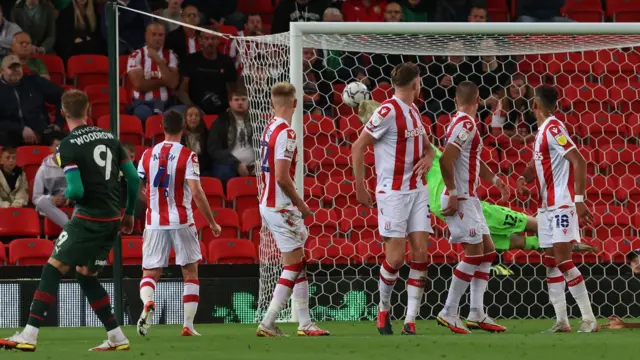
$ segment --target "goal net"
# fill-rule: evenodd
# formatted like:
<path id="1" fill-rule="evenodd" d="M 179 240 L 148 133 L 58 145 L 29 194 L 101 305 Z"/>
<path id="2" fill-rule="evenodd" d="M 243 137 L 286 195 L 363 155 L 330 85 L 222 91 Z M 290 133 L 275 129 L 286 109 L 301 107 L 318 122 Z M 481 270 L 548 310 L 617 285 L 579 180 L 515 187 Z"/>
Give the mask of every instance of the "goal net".
<path id="1" fill-rule="evenodd" d="M 640 82 L 638 75 L 640 35 L 622 24 L 434 24 L 292 23 L 292 33 L 235 39 L 254 120 L 256 149 L 270 114 L 269 89 L 276 81 L 291 81 L 298 89 L 298 110 L 292 123 L 300 137 L 296 183 L 306 202 L 316 211 L 313 218 L 304 220 L 311 234 L 305 248 L 311 289 L 311 312 L 318 321 L 375 319 L 377 308 L 378 268 L 384 258 L 383 245 L 378 234 L 376 211 L 358 206 L 355 198 L 350 149 L 363 127 L 357 110 L 342 104 L 341 93 L 347 83 L 360 80 L 370 89 L 373 101 L 381 102 L 393 95 L 389 74 L 395 65 L 408 61 L 420 64 L 423 86 L 418 107 L 433 144 L 443 146 L 446 128 L 454 111 L 455 85 L 466 79 L 479 85 L 481 99 L 478 121 L 484 144 L 483 159 L 492 170 L 507 179 L 512 186 L 532 157 L 532 138 L 538 128 L 532 112 L 532 89 L 541 84 L 555 85 L 562 96 L 556 116 L 564 121 L 588 164 L 587 201 L 597 219 L 592 226 L 582 228 L 583 242 L 596 250 L 574 253 L 574 260 L 587 279 L 597 316 L 640 316 L 637 298 L 640 283 L 632 276 L 628 255 L 640 247 L 637 212 L 640 201 L 640 148 L 637 141 L 640 134 Z M 544 281 L 545 274 L 534 229 L 527 229 L 522 217 L 486 207 L 493 237 L 501 255 L 494 267 L 485 302 L 491 315 L 506 318 L 541 318 L 553 316 Z M 441 218 L 431 217 L 435 233 L 429 239 L 429 279 L 420 318 L 433 318 L 444 302 L 452 270 L 461 255 L 461 249 L 448 245 L 448 230 Z M 269 230 L 262 228 L 260 243 L 260 283 L 258 317 L 266 310 L 281 272 L 279 254 Z M 530 198 L 513 194 L 509 203 L 499 203 L 499 190 L 484 182 L 479 192 L 483 201 L 536 217 L 539 192 L 532 186 Z M 405 282 L 399 281 L 394 288 L 393 318 L 404 317 L 406 301 Z M 372 148 L 365 157 L 368 187 L 372 193 L 375 187 Z M 569 298 L 574 316 L 580 313 Z M 406 279 L 407 265 L 401 272 L 401 279 Z"/>

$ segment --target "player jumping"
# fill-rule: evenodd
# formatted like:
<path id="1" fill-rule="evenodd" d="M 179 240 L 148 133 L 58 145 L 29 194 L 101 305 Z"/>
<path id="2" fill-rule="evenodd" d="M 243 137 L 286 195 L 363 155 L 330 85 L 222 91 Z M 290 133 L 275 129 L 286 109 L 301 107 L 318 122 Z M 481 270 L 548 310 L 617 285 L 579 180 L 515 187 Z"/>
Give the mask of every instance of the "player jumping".
<path id="1" fill-rule="evenodd" d="M 517 182 L 518 191 L 523 192 L 526 188 L 525 183 L 531 183 L 535 178 L 542 200 L 538 212 L 540 245 L 545 251 L 543 262 L 547 268 L 547 280 L 550 301 L 553 305 L 556 313 L 557 323 L 547 332 L 572 332 L 568 321 L 565 291 L 565 281 L 581 312 L 583 320 L 579 332 L 598 332 L 598 326 L 592 310 L 588 292 L 584 283 L 583 277 L 572 261 L 572 242 L 580 242 L 579 225 L 577 221 L 581 220 L 587 225 L 593 221 L 593 216 L 584 203 L 584 198 L 586 179 L 586 162 L 569 136 L 564 124 L 553 116 L 558 99 L 558 92 L 553 86 L 541 86 L 535 89 L 534 108 L 538 123 L 538 132 L 534 144 L 534 159 Z"/>
<path id="2" fill-rule="evenodd" d="M 68 185 L 64 196 L 76 202 L 77 211 L 57 239 L 53 253 L 43 268 L 41 280 L 35 293 L 26 327 L 22 332 L 0 341 L 0 347 L 25 351 L 35 351 L 40 327 L 50 307 L 55 304 L 61 278 L 74 266 L 77 281 L 96 315 L 107 330 L 107 340 L 89 351 L 117 351 L 130 349 L 129 341 L 120 328 L 112 311 L 109 296 L 97 278 L 97 271 L 107 263 L 107 258 L 120 230 L 127 234 L 132 232 L 139 182 L 135 169 L 122 146 L 114 135 L 94 126 L 87 126 L 86 122 L 89 100 L 84 92 L 77 90 L 69 90 L 62 97 L 62 110 L 71 133 L 59 144 L 58 163 L 64 170 Z M 127 199 L 125 215 L 121 218 L 119 174 L 122 170 L 127 182 Z"/>
<path id="3" fill-rule="evenodd" d="M 184 282 L 183 302 L 184 310 L 184 323 L 181 336 L 197 336 L 201 335 L 194 329 L 193 321 L 197 311 L 199 300 L 198 262 L 202 258 L 200 245 L 191 207 L 192 197 L 208 223 L 210 231 L 217 237 L 220 233 L 220 227 L 215 221 L 200 182 L 199 164 L 197 155 L 179 143 L 185 127 L 185 120 L 182 114 L 172 109 L 163 114 L 164 141 L 145 151 L 138 166 L 138 173 L 141 179 L 145 180 L 145 188 L 147 207 L 143 246 L 143 278 L 140 284 L 140 297 L 144 305 L 142 313 L 137 324 L 137 332 L 144 337 L 147 333 L 155 310 L 154 295 L 156 284 L 161 275 L 162 269 L 168 265 L 171 248 L 175 250 L 177 264 L 181 266 Z"/>
<path id="4" fill-rule="evenodd" d="M 264 130 L 261 145 L 261 180 L 260 211 L 263 222 L 271 232 L 281 253 L 284 268 L 280 278 L 274 289 L 273 298 L 265 315 L 258 327 L 256 333 L 258 337 L 276 337 L 287 336 L 275 324 L 278 315 L 293 293 L 293 300 L 296 305 L 299 319 L 298 336 L 328 336 L 329 332 L 320 328 L 311 319 L 309 309 L 309 288 L 305 270 L 305 262 L 303 248 L 308 235 L 303 219 L 313 214 L 298 194 L 293 179 L 295 172 L 295 159 L 297 151 L 296 133 L 290 126 L 292 117 L 296 107 L 296 88 L 288 83 L 278 83 L 273 86 L 271 93 L 271 100 L 275 115 Z"/>
<path id="5" fill-rule="evenodd" d="M 441 199 L 442 205 L 446 206 L 442 211 L 451 234 L 449 241 L 453 244 L 462 244 L 465 256 L 454 271 L 444 309 L 438 315 L 437 320 L 438 324 L 448 327 L 453 333 L 466 334 L 470 333 L 467 327 L 493 332 L 504 332 L 506 328 L 498 324 L 491 318 L 485 314 L 483 300 L 487 285 L 491 266 L 496 257 L 495 249 L 477 194 L 477 188 L 480 178 L 493 183 L 499 188 L 504 199 L 508 199 L 509 191 L 505 183 L 488 168 L 481 160 L 482 143 L 475 122 L 479 96 L 478 89 L 474 83 L 466 81 L 457 86 L 455 99 L 458 110 L 447 130 L 447 144 L 440 160 L 440 165 L 444 181 L 446 186 Z M 471 288 L 470 312 L 465 325 L 459 317 L 459 303 L 469 284 Z"/>
<path id="6" fill-rule="evenodd" d="M 430 221 L 429 194 L 425 184 L 424 174 L 432 164 L 434 153 L 414 102 L 419 96 L 421 85 L 419 68 L 413 63 L 404 63 L 395 67 L 392 72 L 392 82 L 395 89 L 395 95 L 380 106 L 371 117 L 352 148 L 353 164 L 358 201 L 365 206 L 373 207 L 372 199 L 364 183 L 364 150 L 373 144 L 377 177 L 376 198 L 378 213 L 379 232 L 385 242 L 385 260 L 380 269 L 379 285 L 380 299 L 377 322 L 378 331 L 383 335 L 389 335 L 393 333 L 391 325 L 390 306 L 391 293 L 398 277 L 398 271 L 404 263 L 406 248 L 405 236 L 408 236 L 411 252 L 411 267 L 407 283 L 408 303 L 402 335 L 416 335 L 415 320 L 419 310 L 427 277 L 427 248 L 428 234 L 432 232 Z"/>

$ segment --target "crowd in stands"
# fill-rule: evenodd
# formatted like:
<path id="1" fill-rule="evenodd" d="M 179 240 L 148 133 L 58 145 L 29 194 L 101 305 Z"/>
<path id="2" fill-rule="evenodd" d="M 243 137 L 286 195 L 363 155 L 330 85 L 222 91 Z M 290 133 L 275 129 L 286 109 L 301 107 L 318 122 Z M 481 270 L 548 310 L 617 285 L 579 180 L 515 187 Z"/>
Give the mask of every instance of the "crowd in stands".
<path id="1" fill-rule="evenodd" d="M 292 21 L 345 22 L 434 22 L 543 21 L 572 22 L 571 0 L 520 0 L 516 1 L 478 0 L 119 0 L 121 6 L 167 18 L 163 22 L 133 11 L 121 10 L 119 14 L 119 46 L 122 76 L 121 113 L 134 116 L 124 118 L 139 139 L 126 144 L 132 158 L 139 158 L 144 148 L 162 140 L 157 130 L 158 115 L 171 108 L 183 112 L 188 123 L 182 142 L 199 155 L 203 175 L 219 179 L 224 190 L 231 178 L 255 176 L 252 113 L 267 112 L 249 103 L 246 84 L 266 79 L 270 70 L 257 65 L 272 55 L 256 44 L 246 46 L 208 32 L 201 32 L 189 26 L 200 26 L 228 34 L 249 37 L 287 32 Z M 66 185 L 61 169 L 56 165 L 54 150 L 66 130 L 60 110 L 60 98 L 65 88 L 76 86 L 88 92 L 91 87 L 101 89 L 104 97 L 92 103 L 92 123 L 103 124 L 107 113 L 98 110 L 108 104 L 108 76 L 87 81 L 81 87 L 72 64 L 81 63 L 86 70 L 106 66 L 107 23 L 104 9 L 106 0 L 0 0 L 0 144 L 1 148 L 0 208 L 32 206 L 60 227 L 68 220 L 73 204 L 63 196 Z M 421 111 L 436 135 L 442 132 L 441 118 L 455 112 L 455 85 L 467 79 L 479 85 L 481 98 L 480 119 L 486 126 L 485 132 L 519 149 L 533 140 L 538 127 L 531 108 L 532 88 L 545 80 L 522 73 L 522 56 L 454 56 L 438 57 L 338 51 L 326 48 L 308 48 L 303 51 L 304 110 L 308 117 L 333 119 L 337 129 L 343 115 L 338 94 L 348 82 L 359 80 L 375 92 L 381 89 L 389 95 L 391 69 L 399 63 L 411 61 L 420 65 L 423 76 Z M 31 172 L 16 166 L 16 149 L 22 146 L 41 146 L 42 164 L 37 171 Z M 461 41 L 449 41 L 442 52 L 454 52 L 464 46 Z M 257 59 L 249 66 L 240 59 L 241 53 Z M 594 11 L 605 19 L 610 13 L 603 8 Z M 483 49 L 497 46 L 492 40 L 486 40 Z M 140 214 L 145 205 L 140 198 Z"/>

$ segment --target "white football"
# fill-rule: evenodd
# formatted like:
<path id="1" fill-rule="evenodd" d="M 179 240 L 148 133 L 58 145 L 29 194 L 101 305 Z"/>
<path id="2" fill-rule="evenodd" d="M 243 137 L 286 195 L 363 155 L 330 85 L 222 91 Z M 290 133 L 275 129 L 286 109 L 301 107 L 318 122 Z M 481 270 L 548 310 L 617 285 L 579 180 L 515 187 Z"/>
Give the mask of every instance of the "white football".
<path id="1" fill-rule="evenodd" d="M 362 101 L 370 99 L 370 92 L 366 86 L 362 83 L 358 81 L 355 81 L 348 84 L 344 89 L 342 95 L 343 102 L 347 105 L 354 108 L 359 106 Z"/>

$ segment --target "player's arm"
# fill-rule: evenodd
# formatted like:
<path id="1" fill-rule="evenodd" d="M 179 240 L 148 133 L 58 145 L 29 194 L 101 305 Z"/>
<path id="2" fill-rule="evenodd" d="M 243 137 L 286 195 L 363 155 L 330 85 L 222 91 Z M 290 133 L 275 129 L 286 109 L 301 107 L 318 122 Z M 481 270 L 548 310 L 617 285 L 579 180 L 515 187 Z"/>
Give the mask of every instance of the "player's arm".
<path id="1" fill-rule="evenodd" d="M 82 183 L 81 176 L 79 169 L 74 165 L 75 167 L 66 166 L 64 172 L 67 183 L 67 187 L 64 194 L 66 198 L 75 201 L 82 199 L 84 195 L 84 188 Z"/>
<path id="2" fill-rule="evenodd" d="M 365 171 L 364 166 L 364 157 L 365 149 L 375 143 L 376 138 L 367 131 L 362 131 L 359 137 L 353 145 L 351 150 L 353 171 L 355 179 L 356 187 L 359 189 L 365 189 L 364 176 Z"/>
<path id="3" fill-rule="evenodd" d="M 423 136 L 423 140 L 424 148 L 423 153 L 421 158 L 414 167 L 414 172 L 419 175 L 424 175 L 428 172 L 432 165 L 435 155 L 435 151 L 426 133 Z"/>
<path id="4" fill-rule="evenodd" d="M 581 199 L 584 199 L 586 184 L 586 172 L 587 164 L 584 158 L 580 153 L 575 147 L 569 151 L 565 154 L 565 158 L 571 163 L 574 169 L 575 179 L 575 192 L 576 198 L 581 197 Z"/>
<path id="5" fill-rule="evenodd" d="M 295 188 L 293 179 L 289 176 L 290 172 L 291 161 L 284 159 L 275 159 L 275 171 L 276 181 L 279 186 L 287 197 L 289 197 L 294 205 L 302 212 L 305 217 L 310 212 L 307 206 L 297 192 Z"/>
<path id="6" fill-rule="evenodd" d="M 216 229 L 217 225 L 203 189 L 199 180 L 187 179 L 187 183 L 191 191 L 192 195 L 197 207 L 204 216 L 208 224 L 211 229 Z"/>
<path id="7" fill-rule="evenodd" d="M 454 168 L 455 160 L 459 157 L 460 153 L 460 148 L 452 143 L 448 143 L 445 147 L 444 151 L 439 161 L 443 179 L 444 182 L 451 197 L 452 196 L 457 196 L 457 190 L 455 185 L 454 172 Z"/>
<path id="8" fill-rule="evenodd" d="M 126 180 L 127 184 L 127 198 L 125 210 L 125 215 L 133 215 L 135 214 L 137 199 L 138 201 L 138 194 L 140 186 L 140 178 L 137 171 L 132 163 L 129 159 L 121 164 L 121 170 Z"/>
<path id="9" fill-rule="evenodd" d="M 177 58 L 175 54 L 170 50 L 169 60 L 168 62 L 161 58 L 157 59 L 156 62 L 161 75 L 161 79 L 164 85 L 169 88 L 174 89 L 178 86 L 179 78 L 179 74 L 177 70 Z"/>

